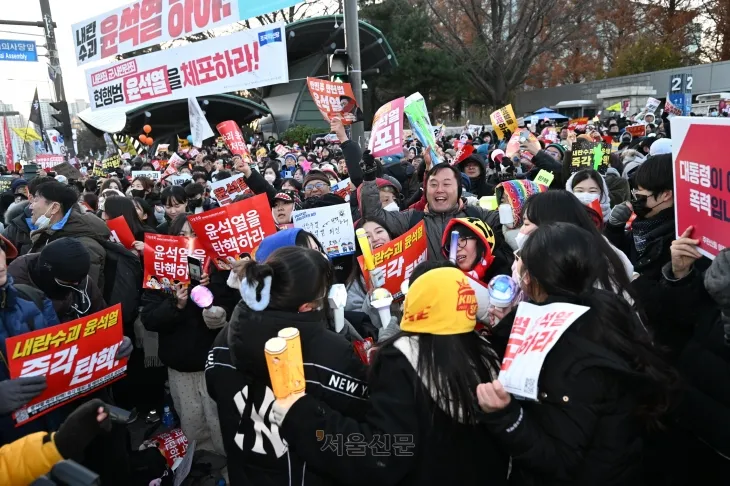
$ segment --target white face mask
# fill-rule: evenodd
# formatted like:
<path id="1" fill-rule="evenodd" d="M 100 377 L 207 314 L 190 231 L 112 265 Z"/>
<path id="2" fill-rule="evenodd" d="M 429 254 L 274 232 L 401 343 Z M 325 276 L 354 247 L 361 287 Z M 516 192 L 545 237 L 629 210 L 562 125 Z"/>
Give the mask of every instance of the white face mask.
<path id="1" fill-rule="evenodd" d="M 593 202 L 599 200 L 600 196 L 600 194 L 588 193 L 574 193 L 574 194 L 582 204 L 586 205 L 590 205 Z"/>
<path id="2" fill-rule="evenodd" d="M 272 183 L 275 181 L 276 177 L 276 176 L 271 174 L 267 174 L 263 176 L 267 182 Z"/>
<path id="3" fill-rule="evenodd" d="M 392 202 L 383 208 L 386 211 L 400 211 L 399 206 L 394 202 Z"/>
<path id="4" fill-rule="evenodd" d="M 38 217 L 35 223 L 35 226 L 40 230 L 48 228 L 51 224 L 51 222 L 50 218 L 48 218 L 46 214 L 51 210 L 51 207 L 49 207 L 45 214 L 42 215 Z"/>
<path id="5" fill-rule="evenodd" d="M 528 235 L 521 232 L 516 235 L 515 240 L 516 241 L 517 249 L 521 250 L 523 247 L 525 242 L 529 235 Z"/>

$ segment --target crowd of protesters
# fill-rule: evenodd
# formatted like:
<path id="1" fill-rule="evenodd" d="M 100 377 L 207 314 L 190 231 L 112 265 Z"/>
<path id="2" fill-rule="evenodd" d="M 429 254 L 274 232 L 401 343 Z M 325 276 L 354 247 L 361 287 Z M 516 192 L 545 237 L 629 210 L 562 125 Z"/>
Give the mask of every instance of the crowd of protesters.
<path id="1" fill-rule="evenodd" d="M 730 252 L 724 250 L 711 262 L 696 250 L 702 234 L 675 225 L 671 119 L 644 113 L 645 138 L 624 137 L 625 118 L 596 119 L 579 128 L 540 119 L 512 156 L 505 155 L 510 135 L 480 130 L 439 138 L 433 148 L 407 136 L 401 157 L 377 158 L 350 139 L 340 119 L 332 121 L 330 137 L 306 141 L 255 138 L 249 146 L 251 160 L 214 144 L 177 152 L 185 160 L 175 172 L 190 175 L 182 186 L 131 175 L 134 171 L 156 170 L 151 157 L 129 156 L 102 178 L 85 166 L 76 181 L 46 169 L 28 181 L 18 174 L 0 200 L 4 228 L 0 242 L 0 341 L 6 358 L 5 339 L 86 316 L 117 303 L 122 304 L 124 337 L 115 359 L 130 357 L 125 378 L 16 428 L 11 414 L 46 389 L 45 376 L 11 379 L 6 359 L 0 375 L 0 484 L 29 484 L 59 460 L 73 458 L 101 476 L 103 485 L 146 485 L 158 477 L 172 484 L 165 465 L 132 449 L 128 430 L 135 423 L 158 426 L 168 406 L 185 435 L 198 449 L 226 457 L 224 470 L 207 472 L 233 485 L 351 484 L 416 485 L 648 485 L 725 484 L 730 468 Z M 212 266 L 199 280 L 214 296 L 210 307 L 198 307 L 184 284 L 167 289 L 143 289 L 142 270 L 146 234 L 196 237 L 187 217 L 219 207 L 210 184 L 241 173 L 253 194 L 266 194 L 278 232 L 265 238 L 254 252 L 222 271 Z M 347 203 L 332 187 L 348 178 L 352 218 L 375 250 L 424 222 L 428 258 L 411 273 L 405 301 L 393 304 L 391 322 L 382 322 L 369 297 L 382 275 L 363 275 L 355 256 L 328 258 L 316 236 L 291 226 L 293 211 Z M 546 358 L 539 377 L 537 401 L 515 399 L 497 378 L 520 302 L 578 304 L 589 308 L 562 336 Z M 265 342 L 289 326 L 299 329 L 307 389 L 293 404 L 275 400 L 264 354 Z M 614 141 L 608 167 L 574 169 L 570 152 L 576 142 Z M 485 289 L 496 275 L 508 275 L 520 291 L 508 305 L 493 306 Z M 111 241 L 106 220 L 124 217 L 136 240 L 130 251 Z M 334 283 L 346 286 L 345 326 L 337 327 L 328 294 Z M 127 423 L 109 423 L 105 402 L 133 412 Z M 455 311 L 465 291 L 479 304 L 473 313 Z M 367 337 L 376 345 L 367 361 L 355 349 Z M 458 232 L 457 254 L 449 260 L 451 233 Z M 549 184 L 534 180 L 541 171 L 553 177 Z M 494 195 L 498 209 L 480 203 Z M 474 149 L 460 158 L 464 145 Z"/>

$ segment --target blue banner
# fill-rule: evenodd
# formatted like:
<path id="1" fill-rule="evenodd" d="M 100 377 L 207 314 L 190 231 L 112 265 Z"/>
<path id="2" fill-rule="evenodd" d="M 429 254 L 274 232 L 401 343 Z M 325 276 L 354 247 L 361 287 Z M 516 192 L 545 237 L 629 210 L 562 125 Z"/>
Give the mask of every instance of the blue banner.
<path id="1" fill-rule="evenodd" d="M 276 28 L 274 29 L 265 31 L 258 33 L 259 45 L 262 47 L 269 43 L 278 42 L 282 41 L 282 28 Z"/>
<path id="2" fill-rule="evenodd" d="M 36 62 L 38 61 L 35 41 L 19 40 L 8 40 L 0 39 L 0 61 L 19 61 Z"/>
<path id="3" fill-rule="evenodd" d="M 291 7 L 302 0 L 268 0 L 264 1 L 250 0 L 238 0 L 239 16 L 241 20 L 251 19 L 251 18 Z"/>

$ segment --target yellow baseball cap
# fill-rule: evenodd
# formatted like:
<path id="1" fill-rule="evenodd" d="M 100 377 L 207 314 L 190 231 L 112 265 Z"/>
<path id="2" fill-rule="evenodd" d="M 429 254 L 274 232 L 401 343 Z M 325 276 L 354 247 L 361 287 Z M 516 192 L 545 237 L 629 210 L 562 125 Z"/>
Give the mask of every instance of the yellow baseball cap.
<path id="1" fill-rule="evenodd" d="M 468 279 L 461 270 L 451 267 L 444 267 L 429 271 L 417 279 L 410 287 L 405 300 L 403 317 L 400 326 L 403 331 L 437 335 L 451 335 L 467 333 L 473 331 L 476 324 L 477 300 L 475 293 L 468 282 Z"/>

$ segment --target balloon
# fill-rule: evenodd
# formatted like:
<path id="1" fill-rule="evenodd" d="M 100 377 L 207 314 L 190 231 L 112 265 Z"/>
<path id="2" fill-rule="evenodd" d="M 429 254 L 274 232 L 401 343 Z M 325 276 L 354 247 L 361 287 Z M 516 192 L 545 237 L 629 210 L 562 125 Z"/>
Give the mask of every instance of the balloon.
<path id="1" fill-rule="evenodd" d="M 152 137 L 146 137 L 146 145 L 150 146 L 152 145 L 154 141 Z"/>
<path id="2" fill-rule="evenodd" d="M 143 126 L 143 131 L 146 133 L 144 134 L 148 134 L 152 131 L 152 127 L 149 125 L 147 124 Z"/>
<path id="3" fill-rule="evenodd" d="M 193 143 L 193 139 L 192 135 L 188 135 L 187 137 L 187 141 L 191 144 Z"/>
<path id="4" fill-rule="evenodd" d="M 147 144 L 146 143 L 147 136 L 143 134 L 138 137 L 139 141 L 143 144 Z"/>

